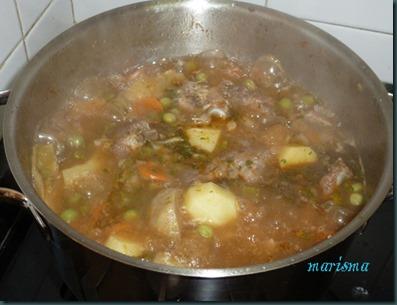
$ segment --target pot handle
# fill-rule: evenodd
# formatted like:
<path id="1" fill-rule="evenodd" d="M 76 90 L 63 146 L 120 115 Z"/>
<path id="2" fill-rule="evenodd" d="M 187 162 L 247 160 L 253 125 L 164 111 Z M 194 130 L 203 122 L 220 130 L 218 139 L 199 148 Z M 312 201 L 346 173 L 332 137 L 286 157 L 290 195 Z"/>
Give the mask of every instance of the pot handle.
<path id="1" fill-rule="evenodd" d="M 7 102 L 8 98 L 10 94 L 10 90 L 0 90 L 0 105 L 5 105 Z"/>
<path id="2" fill-rule="evenodd" d="M 394 181 L 390 188 L 385 200 L 394 200 Z M 392 90 L 388 90 L 388 95 L 394 104 L 394 96 L 393 92 L 390 91 Z"/>
<path id="3" fill-rule="evenodd" d="M 1 187 L 0 188 L 0 198 L 6 199 L 13 202 L 20 204 L 23 208 L 28 208 L 41 228 L 45 235 L 48 240 L 50 237 L 49 231 L 47 225 L 39 214 L 34 207 L 30 200 L 22 193 L 18 191 L 9 188 Z"/>
<path id="4" fill-rule="evenodd" d="M 393 201 L 394 199 L 394 182 L 393 184 L 389 190 L 389 191 L 386 196 L 385 200 L 389 200 Z"/>

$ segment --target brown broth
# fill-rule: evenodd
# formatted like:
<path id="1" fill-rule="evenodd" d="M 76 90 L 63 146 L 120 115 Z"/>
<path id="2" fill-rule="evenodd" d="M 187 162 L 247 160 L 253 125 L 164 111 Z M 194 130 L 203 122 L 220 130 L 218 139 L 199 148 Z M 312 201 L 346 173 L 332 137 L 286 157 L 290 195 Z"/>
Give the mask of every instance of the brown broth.
<path id="1" fill-rule="evenodd" d="M 164 264 L 197 268 L 245 266 L 277 260 L 304 250 L 330 237 L 351 220 L 365 202 L 365 184 L 357 150 L 341 129 L 337 116 L 312 94 L 288 79 L 279 63 L 266 55 L 248 67 L 217 52 L 207 52 L 199 55 L 165 60 L 128 69 L 123 73 L 88 79 L 74 90 L 74 94 L 56 114 L 42 120 L 36 135 L 32 161 L 33 178 L 36 189 L 49 206 L 74 228 L 83 234 L 117 251 Z M 188 190 L 196 188 L 199 182 L 203 187 L 196 197 L 188 197 Z M 190 206 L 194 199 L 202 204 L 204 212 Z M 193 134 L 192 128 L 199 129 L 200 135 Z"/>

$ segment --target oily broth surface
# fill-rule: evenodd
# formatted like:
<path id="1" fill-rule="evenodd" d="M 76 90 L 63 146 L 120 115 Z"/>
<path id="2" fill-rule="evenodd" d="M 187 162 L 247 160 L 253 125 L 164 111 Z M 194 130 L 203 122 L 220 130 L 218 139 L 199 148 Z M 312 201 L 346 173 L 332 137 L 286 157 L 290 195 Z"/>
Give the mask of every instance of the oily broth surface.
<path id="1" fill-rule="evenodd" d="M 35 187 L 47 204 L 74 228 L 86 236 L 125 254 L 165 264 L 195 268 L 214 267 L 235 267 L 267 262 L 286 257 L 309 248 L 332 235 L 351 220 L 365 202 L 365 183 L 354 142 L 345 135 L 336 115 L 312 94 L 288 79 L 279 61 L 271 55 L 263 56 L 250 66 L 245 66 L 216 50 L 197 55 L 163 60 L 127 69 L 122 73 L 88 79 L 75 88 L 73 97 L 53 116 L 43 119 L 36 134 L 32 157 L 32 170 Z M 191 199 L 187 191 L 199 186 L 200 190 Z M 206 207 L 201 212 L 192 202 L 198 202 Z M 226 220 L 226 208 L 232 211 Z"/>

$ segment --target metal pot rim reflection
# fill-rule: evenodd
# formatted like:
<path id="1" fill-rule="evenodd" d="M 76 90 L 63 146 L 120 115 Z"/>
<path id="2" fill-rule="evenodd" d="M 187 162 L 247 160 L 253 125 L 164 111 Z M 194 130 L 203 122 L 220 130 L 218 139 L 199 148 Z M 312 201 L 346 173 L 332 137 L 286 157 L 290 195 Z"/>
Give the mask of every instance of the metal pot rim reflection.
<path id="1" fill-rule="evenodd" d="M 91 18 L 74 26 L 56 38 L 38 53 L 28 64 L 16 80 L 6 108 L 5 117 L 3 128 L 6 154 L 12 172 L 17 182 L 28 199 L 29 204 L 43 222 L 50 224 L 81 245 L 93 251 L 109 258 L 131 266 L 165 274 L 207 278 L 219 278 L 240 276 L 259 273 L 286 267 L 308 259 L 332 247 L 345 239 L 363 225 L 381 204 L 391 185 L 393 160 L 392 153 L 392 132 L 391 103 L 383 86 L 369 67 L 350 50 L 340 42 L 328 34 L 305 22 L 285 14 L 266 8 L 250 4 L 219 0 L 209 1 L 195 1 L 194 5 L 191 1 L 168 1 L 140 3 L 112 10 Z M 200 269 L 184 268 L 162 265 L 139 259 L 130 257 L 114 251 L 80 234 L 59 218 L 40 198 L 36 193 L 19 159 L 15 137 L 18 133 L 17 113 L 24 92 L 33 80 L 36 73 L 60 49 L 68 43 L 77 32 L 94 24 L 100 24 L 102 19 L 116 18 L 125 11 L 134 10 L 140 10 L 146 13 L 158 13 L 174 7 L 184 6 L 192 14 L 202 14 L 210 9 L 221 10 L 230 10 L 230 12 L 249 11 L 264 18 L 270 17 L 294 25 L 307 35 L 308 39 L 313 36 L 326 46 L 332 45 L 347 60 L 358 62 L 366 71 L 366 76 L 373 85 L 372 92 L 384 102 L 380 105 L 386 124 L 387 143 L 384 170 L 377 187 L 367 204 L 352 221 L 330 238 L 309 249 L 286 258 L 263 264 L 233 268 Z M 200 2 L 200 7 L 195 5 Z"/>

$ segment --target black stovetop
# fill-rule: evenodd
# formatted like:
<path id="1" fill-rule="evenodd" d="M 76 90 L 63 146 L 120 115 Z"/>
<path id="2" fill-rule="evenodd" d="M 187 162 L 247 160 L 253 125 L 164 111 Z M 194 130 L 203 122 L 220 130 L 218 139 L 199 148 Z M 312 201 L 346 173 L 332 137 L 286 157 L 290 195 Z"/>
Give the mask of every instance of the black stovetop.
<path id="1" fill-rule="evenodd" d="M 49 245 L 42 234 L 29 211 L 13 202 L 0 201 L 0 300 L 11 301 L 71 301 L 76 299 L 63 282 L 57 270 L 55 261 Z M 326 291 L 318 300 L 323 301 L 394 301 L 394 295 L 394 206 L 394 200 L 386 200 L 371 218 L 367 225 L 355 236 L 347 253 L 343 258 L 344 261 L 359 262 L 370 262 L 369 272 L 336 273 Z M 18 189 L 7 164 L 2 141 L 0 141 L 0 186 Z M 107 299 L 111 299 L 110 295 Z"/>

